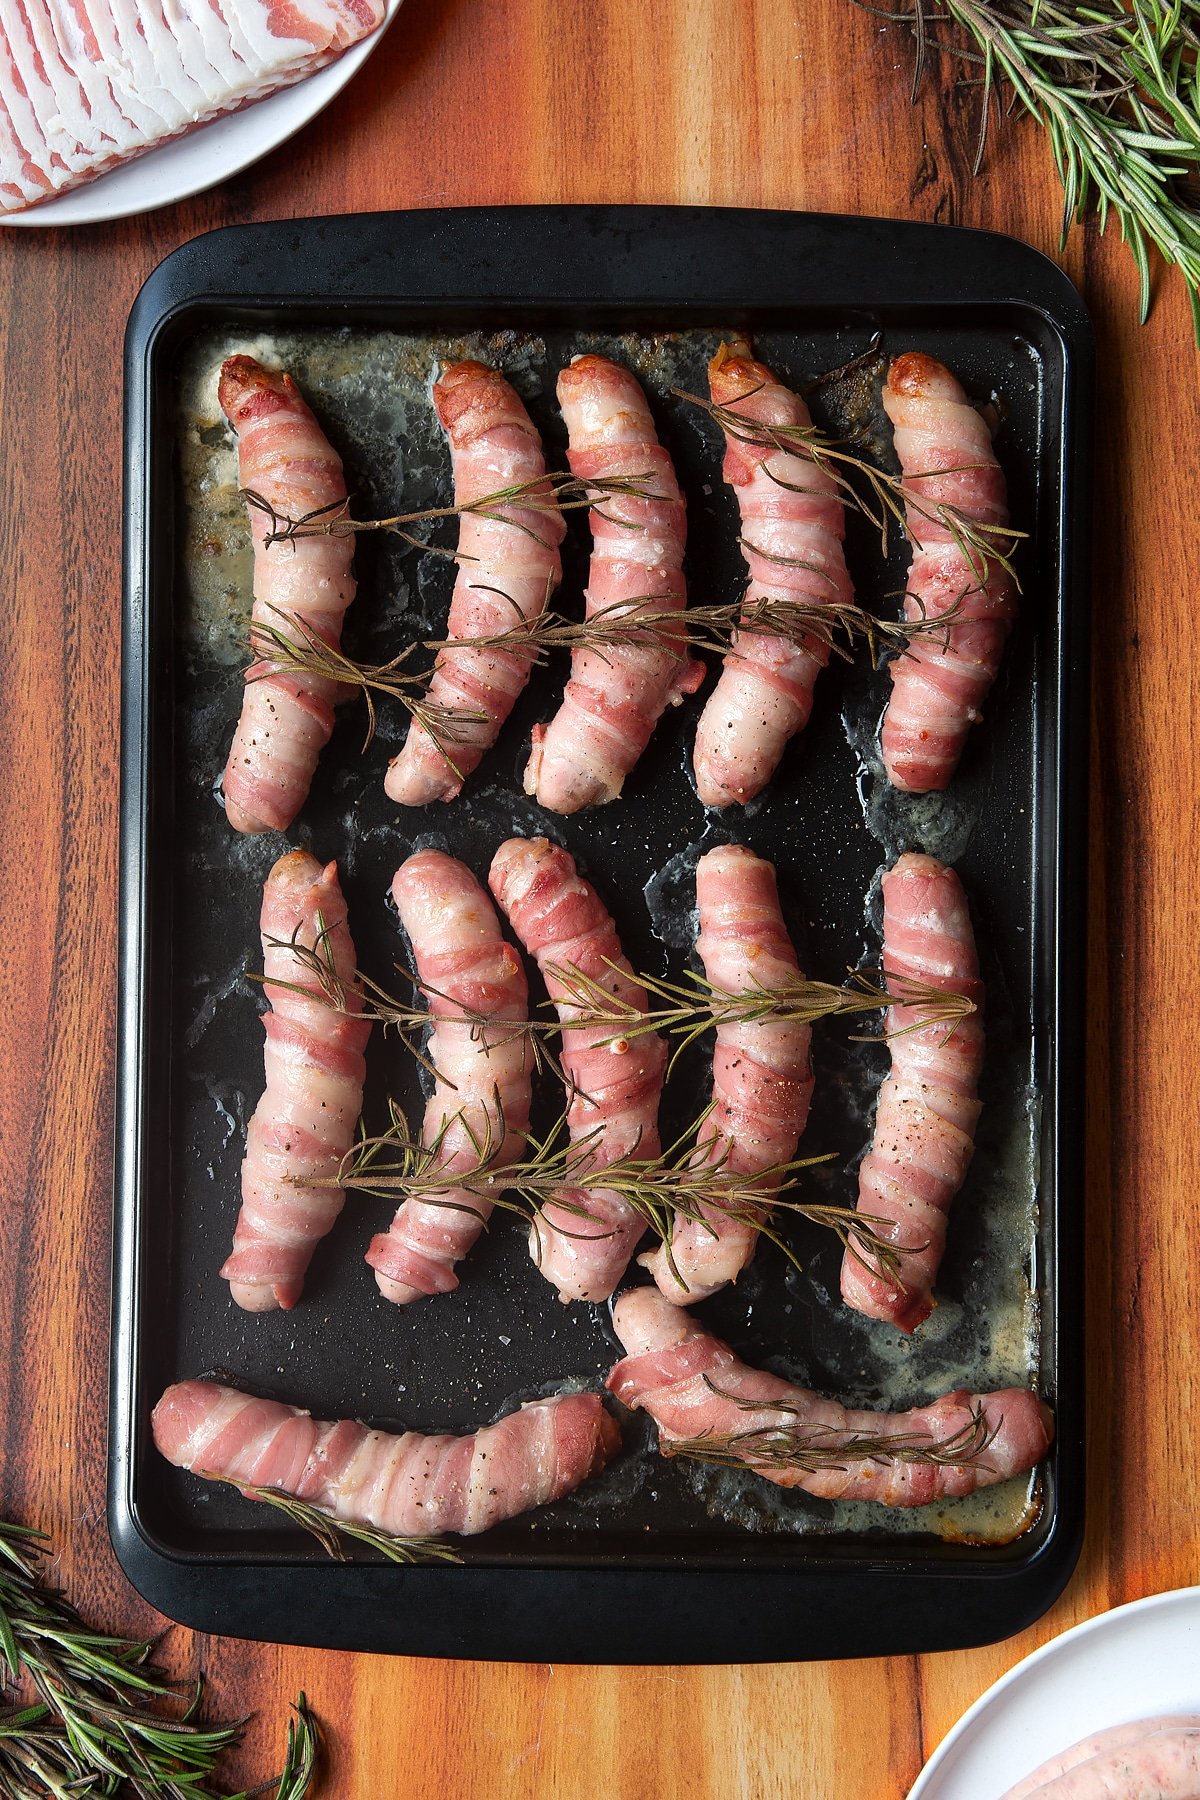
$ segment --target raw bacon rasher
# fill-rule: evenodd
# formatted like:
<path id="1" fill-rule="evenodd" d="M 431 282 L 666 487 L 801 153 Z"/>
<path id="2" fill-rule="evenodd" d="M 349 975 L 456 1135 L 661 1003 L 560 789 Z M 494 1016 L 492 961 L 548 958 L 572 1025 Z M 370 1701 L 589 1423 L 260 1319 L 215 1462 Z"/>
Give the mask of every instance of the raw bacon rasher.
<path id="1" fill-rule="evenodd" d="M 627 1355 L 608 1376 L 608 1387 L 625 1405 L 647 1411 L 658 1427 L 661 1451 L 670 1456 L 673 1441 L 701 1438 L 726 1439 L 775 1428 L 811 1430 L 823 1450 L 835 1450 L 845 1438 L 892 1436 L 941 1444 L 988 1439 L 977 1459 L 940 1464 L 918 1461 L 882 1462 L 876 1457 L 847 1458 L 836 1467 L 813 1469 L 758 1466 L 757 1472 L 780 1487 L 798 1487 L 825 1499 L 866 1500 L 907 1507 L 968 1494 L 1032 1469 L 1048 1451 L 1053 1431 L 1050 1412 L 1030 1390 L 1011 1389 L 980 1395 L 956 1390 L 931 1404 L 896 1414 L 855 1410 L 745 1363 L 727 1346 L 651 1287 L 623 1293 L 613 1309 L 614 1326 Z M 752 1450 L 747 1452 L 748 1467 L 755 1467 Z"/>
<path id="2" fill-rule="evenodd" d="M 570 468 L 582 481 L 646 476 L 645 495 L 606 494 L 590 513 L 593 549 L 586 600 L 587 616 L 649 600 L 656 611 L 683 611 L 686 599 L 682 564 L 687 516 L 671 459 L 659 443 L 643 391 L 629 370 L 599 355 L 576 357 L 558 378 L 558 397 L 568 426 Z M 688 656 L 682 632 L 675 641 L 665 634 L 660 643 L 578 649 L 572 653 L 571 675 L 558 713 L 547 725 L 536 727 L 523 785 L 544 808 L 564 815 L 614 800 L 643 752 L 664 709 L 700 685 L 704 668 Z"/>
<path id="3" fill-rule="evenodd" d="M 922 1010 L 913 1006 L 893 1006 L 886 1015 L 892 1070 L 881 1088 L 871 1149 L 859 1169 L 858 1210 L 886 1221 L 875 1229 L 901 1252 L 898 1277 L 883 1276 L 865 1251 L 843 1257 L 841 1296 L 855 1309 L 911 1332 L 933 1311 L 933 1286 L 945 1245 L 948 1210 L 965 1177 L 974 1147 L 974 1133 L 980 1110 L 976 1087 L 984 1056 L 983 997 L 971 919 L 961 884 L 955 872 L 927 855 L 903 854 L 884 878 L 883 966 L 889 984 L 900 976 L 971 1000 L 978 1010 L 954 1023 L 921 1023 Z"/>
<path id="4" fill-rule="evenodd" d="M 540 614 L 561 577 L 560 544 L 566 528 L 548 484 L 484 514 L 461 514 L 457 576 L 445 634 L 451 640 L 494 636 Z M 443 739 L 444 748 L 415 720 L 401 751 L 388 768 L 384 787 L 391 800 L 409 807 L 453 799 L 494 741 L 529 678 L 532 662 L 527 652 L 452 645 L 440 652 L 427 696 L 431 703 L 463 715 Z M 433 390 L 434 405 L 451 444 L 455 505 L 462 506 L 507 489 L 537 482 L 546 474 L 541 438 L 514 389 L 499 372 L 472 360 L 446 367 Z"/>
<path id="5" fill-rule="evenodd" d="M 286 673 L 265 656 L 248 667 L 242 710 L 223 777 L 226 812 L 232 826 L 247 833 L 287 829 L 305 801 L 320 752 L 331 734 L 338 685 L 318 675 Z M 289 374 L 268 370 L 248 356 L 236 355 L 222 365 L 219 401 L 238 437 L 239 485 L 260 494 L 280 516 L 296 517 L 347 500 L 342 465 Z M 250 508 L 255 557 L 253 623 L 303 643 L 303 627 L 334 647 L 339 645 L 343 616 L 355 593 L 352 535 L 312 536 L 266 546 L 272 527 L 267 513 Z"/>
<path id="6" fill-rule="evenodd" d="M 479 1160 L 470 1138 L 491 1146 L 496 1166 L 512 1160 L 522 1149 L 530 1111 L 532 1055 L 527 1031 L 503 1024 L 528 1018 L 527 984 L 519 956 L 502 938 L 494 906 L 471 872 L 452 857 L 431 849 L 408 858 L 393 878 L 392 893 L 436 1021 L 426 1053 L 438 1074 L 424 1116 L 423 1139 L 428 1145 L 441 1135 L 440 1164 L 450 1171 L 472 1167 Z M 410 1197 L 399 1208 L 388 1231 L 373 1238 L 366 1258 L 385 1297 L 401 1305 L 427 1294 L 451 1292 L 458 1284 L 455 1266 L 474 1244 L 493 1208 L 477 1194 L 455 1189 L 444 1196 L 445 1205 Z M 471 1012 L 498 1021 L 487 1028 L 468 1022 Z"/>
<path id="7" fill-rule="evenodd" d="M 749 444 L 727 428 L 723 476 L 737 494 L 742 522 L 742 548 L 751 577 L 743 601 L 743 617 L 764 602 L 825 606 L 849 603 L 854 596 L 843 553 L 844 513 L 834 478 L 801 453 Z M 830 658 L 830 646 L 817 635 L 806 636 L 802 644 L 757 630 L 737 633 L 697 727 L 693 762 L 700 799 L 709 807 L 744 804 L 761 792 L 774 774 L 789 740 L 809 722 L 817 676 Z M 714 404 L 731 409 L 752 426 L 808 428 L 812 422 L 804 401 L 751 356 L 745 339 L 720 348 L 709 367 L 710 391 Z"/>
<path id="8" fill-rule="evenodd" d="M 266 1087 L 248 1127 L 246 1156 L 241 1169 L 242 1204 L 230 1255 L 221 1270 L 238 1305 L 253 1312 L 292 1308 L 302 1291 L 304 1276 L 317 1243 L 330 1230 L 344 1203 L 342 1188 L 311 1185 L 336 1174 L 351 1145 L 361 1110 L 368 1022 L 353 1016 L 360 1004 L 348 989 L 347 1012 L 337 1011 L 323 1000 L 318 979 L 294 956 L 292 942 L 330 959 L 338 981 L 349 984 L 355 972 L 355 954 L 334 862 L 324 866 L 307 852 L 293 851 L 277 861 L 266 880 L 261 915 L 266 999 Z"/>
<path id="9" fill-rule="evenodd" d="M 996 674 L 1017 605 L 1016 581 L 996 559 L 964 544 L 938 507 L 950 508 L 971 527 L 1004 528 L 1008 523 L 1005 480 L 996 460 L 987 424 L 945 366 L 922 354 L 909 352 L 891 363 L 883 396 L 910 501 L 906 505 L 907 530 L 914 546 L 904 610 L 909 620 L 937 618 L 956 608 L 954 620 L 943 632 L 922 632 L 890 666 L 893 689 L 882 721 L 881 746 L 885 769 L 892 786 L 918 792 L 944 790 L 955 772 L 971 724 L 977 721 Z M 1012 544 L 1001 532 L 987 540 L 995 550 L 1007 551 Z"/>
<path id="10" fill-rule="evenodd" d="M 646 1011 L 647 999 L 622 952 L 613 921 L 593 888 L 580 877 L 568 852 L 545 839 L 513 839 L 499 847 L 489 875 L 490 887 L 524 945 L 536 958 L 563 1025 L 560 1060 L 571 1087 L 567 1122 L 572 1142 L 595 1137 L 590 1162 L 598 1169 L 628 1154 L 652 1159 L 659 1154 L 658 1107 L 666 1066 L 666 1048 L 660 1036 L 650 1032 L 614 1041 L 611 1027 L 569 1028 L 578 1014 L 557 971 L 574 970 L 605 988 L 620 1004 Z M 606 1300 L 614 1291 L 644 1230 L 644 1221 L 616 1191 L 588 1188 L 586 1195 L 567 1191 L 565 1207 L 549 1203 L 530 1233 L 530 1253 L 564 1300 Z M 586 1205 L 590 1218 L 579 1217 L 580 1205 Z"/>
<path id="11" fill-rule="evenodd" d="M 620 1445 L 619 1430 L 597 1394 L 582 1393 L 539 1400 L 468 1436 L 383 1433 L 355 1421 L 321 1422 L 299 1409 L 205 1381 L 187 1381 L 168 1388 L 153 1412 L 153 1434 L 158 1449 L 172 1463 L 202 1476 L 223 1478 L 248 1487 L 269 1488 L 302 1500 L 340 1521 L 372 1527 L 393 1536 L 474 1535 L 505 1519 L 564 1496 L 605 1465 Z"/>
<path id="12" fill-rule="evenodd" d="M 380 0 L 214 0 L 15 0 L 0 0 L 0 211 L 16 211 L 67 190 L 200 125 L 306 77 L 378 27 L 385 14 Z"/>
<path id="13" fill-rule="evenodd" d="M 733 1176 L 752 1178 L 771 1166 L 791 1160 L 807 1121 L 813 1087 L 810 1059 L 811 1027 L 790 1018 L 719 1024 L 713 1062 L 713 1107 L 702 1128 L 696 1161 L 712 1163 Z M 709 983 L 724 992 L 775 991 L 797 981 L 798 963 L 780 911 L 774 867 L 741 846 L 715 847 L 699 860 L 696 876 L 700 929 L 697 945 Z M 734 1219 L 713 1208 L 704 1222 L 678 1218 L 672 1238 L 670 1261 L 663 1247 L 640 1259 L 649 1269 L 664 1296 L 676 1305 L 691 1305 L 735 1280 L 752 1258 L 758 1234 L 752 1221 Z M 761 1186 L 764 1217 L 778 1185 L 778 1179 Z"/>

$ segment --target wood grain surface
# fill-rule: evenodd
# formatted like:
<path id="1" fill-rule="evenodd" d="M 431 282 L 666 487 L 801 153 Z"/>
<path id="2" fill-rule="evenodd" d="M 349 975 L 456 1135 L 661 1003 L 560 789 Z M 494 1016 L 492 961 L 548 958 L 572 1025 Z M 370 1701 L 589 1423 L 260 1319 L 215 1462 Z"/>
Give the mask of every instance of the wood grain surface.
<path id="1" fill-rule="evenodd" d="M 141 1632 L 160 1628 L 115 1567 L 103 1523 L 116 941 L 122 327 L 141 281 L 177 245 L 219 224 L 306 214 L 475 203 L 602 201 L 721 203 L 870 213 L 995 227 L 1058 255 L 1059 190 L 1039 135 L 1011 124 L 995 139 L 984 176 L 970 177 L 974 106 L 937 71 L 910 107 L 911 45 L 844 0 L 592 0 L 411 0 L 361 77 L 302 135 L 218 192 L 117 226 L 0 233 L 0 403 L 7 470 L 0 513 L 0 709 L 4 738 L 0 831 L 8 871 L 0 956 L 6 1027 L 0 1038 L 0 1302 L 8 1374 L 0 1384 L 0 1509 L 50 1528 L 62 1550 L 58 1572 L 89 1616 Z M 1099 343 L 1088 1087 L 1089 1524 L 1082 1563 L 1063 1600 L 1024 1636 L 979 1652 L 837 1664 L 615 1670 L 400 1660 L 269 1647 L 169 1631 L 163 1652 L 179 1674 L 205 1673 L 215 1709 L 258 1713 L 230 1779 L 260 1779 L 277 1760 L 287 1699 L 303 1686 L 330 1730 L 325 1794 L 357 1800 L 424 1795 L 530 1800 L 831 1797 L 896 1800 L 965 1706 L 1032 1647 L 1088 1615 L 1160 1588 L 1200 1581 L 1200 1499 L 1192 1408 L 1200 1391 L 1200 1261 L 1195 1252 L 1200 1067 L 1183 1003 L 1200 928 L 1194 568 L 1199 440 L 1195 355 L 1181 286 L 1164 280 L 1148 327 L 1137 327 L 1134 270 L 1117 239 L 1075 231 L 1061 259 L 1092 307 Z"/>

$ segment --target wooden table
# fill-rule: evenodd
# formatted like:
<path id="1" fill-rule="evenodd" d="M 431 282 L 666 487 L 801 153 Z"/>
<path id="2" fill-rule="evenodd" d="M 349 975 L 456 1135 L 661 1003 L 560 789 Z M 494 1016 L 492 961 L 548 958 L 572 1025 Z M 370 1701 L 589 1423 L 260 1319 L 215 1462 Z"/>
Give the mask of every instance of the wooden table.
<path id="1" fill-rule="evenodd" d="M 987 174 L 972 180 L 973 102 L 939 99 L 934 79 L 910 108 L 911 49 L 902 35 L 841 0 L 807 5 L 781 0 L 523 0 L 411 0 L 360 80 L 308 131 L 220 191 L 121 225 L 0 236 L 0 396 L 8 464 L 0 524 L 0 696 L 6 728 L 0 823 L 9 887 L 0 942 L 7 1027 L 0 1042 L 0 1309 L 8 1337 L 0 1507 L 51 1529 L 62 1551 L 58 1572 L 89 1616 L 142 1633 L 159 1628 L 113 1562 L 103 1521 L 117 874 L 121 330 L 138 285 L 177 244 L 220 224 L 291 215 L 474 203 L 620 200 L 811 208 L 970 223 L 1011 232 L 1056 255 L 1061 195 L 1038 134 L 1009 126 L 993 142 Z M 786 1795 L 896 1800 L 963 1709 L 1021 1655 L 1080 1619 L 1148 1592 L 1200 1580 L 1200 1504 L 1191 1409 L 1200 1393 L 1200 1263 L 1195 1246 L 1200 1071 L 1183 1003 L 1200 928 L 1195 669 L 1197 366 L 1181 283 L 1165 279 L 1149 326 L 1138 329 L 1133 266 L 1115 238 L 1073 232 L 1062 260 L 1092 306 L 1099 342 L 1088 1160 L 1089 1522 L 1082 1563 L 1063 1600 L 1024 1636 L 978 1652 L 837 1664 L 620 1670 L 392 1660 L 169 1634 L 163 1651 L 177 1672 L 207 1676 L 214 1710 L 259 1712 L 232 1776 L 258 1780 L 277 1759 L 286 1702 L 303 1684 L 330 1731 L 328 1794 L 355 1800 L 400 1796 L 766 1800 Z"/>

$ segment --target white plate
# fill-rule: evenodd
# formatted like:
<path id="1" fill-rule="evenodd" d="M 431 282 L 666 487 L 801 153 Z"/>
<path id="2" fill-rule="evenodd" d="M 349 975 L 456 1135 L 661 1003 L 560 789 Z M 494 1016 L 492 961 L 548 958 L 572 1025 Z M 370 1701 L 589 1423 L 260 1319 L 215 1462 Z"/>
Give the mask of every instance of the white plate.
<path id="1" fill-rule="evenodd" d="M 1084 1622 L 1031 1654 L 997 1682 L 966 1713 L 935 1752 L 909 1794 L 909 1800 L 999 1800 L 1010 1787 L 1050 1758 L 1092 1733 L 1117 1724 L 1168 1713 L 1200 1713 L 1200 1587 L 1189 1587 L 1147 1597 Z"/>
<path id="2" fill-rule="evenodd" d="M 400 8 L 401 0 L 386 0 L 386 16 L 381 27 L 316 74 L 226 117 L 222 117 L 66 193 L 23 212 L 0 215 L 0 224 L 15 226 L 63 226 L 101 222 L 135 215 L 190 197 L 234 175 L 282 143 L 315 117 L 350 81 L 377 46 Z"/>

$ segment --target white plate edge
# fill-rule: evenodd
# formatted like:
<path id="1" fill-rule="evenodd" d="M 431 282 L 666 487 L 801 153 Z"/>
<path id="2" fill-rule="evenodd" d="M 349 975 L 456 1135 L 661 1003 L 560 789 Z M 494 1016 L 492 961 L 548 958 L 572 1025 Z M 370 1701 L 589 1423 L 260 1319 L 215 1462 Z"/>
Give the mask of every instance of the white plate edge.
<path id="1" fill-rule="evenodd" d="M 932 1753 L 907 1796 L 907 1800 L 926 1800 L 934 1779 L 985 1711 L 1013 1688 L 1021 1684 L 1047 1662 L 1066 1652 L 1076 1643 L 1118 1620 L 1135 1613 L 1148 1614 L 1175 1606 L 1200 1603 L 1200 1584 L 1157 1592 L 1096 1614 L 1063 1632 L 1031 1652 L 991 1684 L 962 1715 Z"/>

